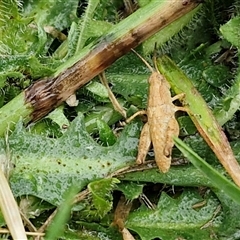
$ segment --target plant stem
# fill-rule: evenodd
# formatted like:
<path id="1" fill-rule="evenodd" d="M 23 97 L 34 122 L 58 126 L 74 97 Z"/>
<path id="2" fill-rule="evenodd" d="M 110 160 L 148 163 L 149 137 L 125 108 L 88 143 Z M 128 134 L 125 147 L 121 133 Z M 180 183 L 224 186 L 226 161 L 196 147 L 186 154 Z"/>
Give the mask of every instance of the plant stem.
<path id="1" fill-rule="evenodd" d="M 18 206 L 15 200 L 7 180 L 1 168 L 0 169 L 0 208 L 1 210 L 8 227 L 13 238 L 14 239 L 20 239 L 27 240 L 27 238 L 23 224 L 19 211 Z"/>
<path id="2" fill-rule="evenodd" d="M 16 116 L 11 115 L 15 122 L 21 116 L 24 118 L 30 114 L 30 120 L 35 121 L 40 119 L 58 106 L 77 90 L 108 67 L 119 58 L 140 44 L 145 40 L 174 21 L 197 7 L 201 1 L 193 0 L 189 1 L 183 0 L 165 0 L 161 1 L 157 0 L 153 0 L 143 8 L 141 8 L 115 26 L 104 36 L 94 43 L 90 44 L 80 51 L 80 53 L 70 58 L 67 62 L 60 66 L 52 77 L 38 81 L 24 91 L 25 96 L 25 100 L 23 99 L 24 95 L 18 96 L 18 100 L 22 103 L 22 114 L 16 113 Z M 7 130 L 0 125 L 0 137 Z M 13 121 L 10 116 L 7 116 L 8 121 Z M 9 104 L 7 104 L 4 110 L 9 108 Z M 12 108 L 15 103 L 10 103 Z M 30 109 L 26 110 L 30 105 Z M 28 111 L 32 108 L 32 112 Z M 0 123 L 3 122 L 1 118 Z"/>
<path id="3" fill-rule="evenodd" d="M 0 136 L 4 135 L 9 129 L 12 129 L 22 116 L 24 122 L 27 122 L 31 120 L 30 115 L 32 113 L 33 109 L 30 103 L 25 103 L 25 94 L 24 92 L 20 93 L 20 94 L 7 104 L 0 108 L 0 114 L 1 118 L 0 119 Z"/>
<path id="4" fill-rule="evenodd" d="M 173 61 L 166 56 L 164 56 L 158 59 L 158 67 L 161 72 L 167 79 L 170 83 L 172 88 L 176 94 L 184 93 L 183 103 L 188 110 L 188 114 L 198 130 L 198 131 L 218 158 L 220 162 L 232 178 L 235 183 L 240 187 L 240 167 L 238 163 L 235 158 L 228 140 L 216 119 L 204 100 L 199 93 L 194 87 L 192 83 L 182 71 L 177 67 Z"/>

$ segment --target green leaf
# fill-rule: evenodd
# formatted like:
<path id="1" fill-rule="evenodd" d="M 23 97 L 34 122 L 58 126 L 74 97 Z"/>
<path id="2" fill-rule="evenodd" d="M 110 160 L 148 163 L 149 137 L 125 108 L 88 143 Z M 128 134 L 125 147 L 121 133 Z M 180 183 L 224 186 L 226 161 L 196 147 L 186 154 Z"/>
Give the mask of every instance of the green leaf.
<path id="1" fill-rule="evenodd" d="M 27 195 L 29 196 L 23 197 L 21 197 L 21 199 L 19 203 L 19 206 L 23 214 L 30 219 L 31 218 L 36 218 L 42 213 L 47 210 L 51 210 L 55 207 L 53 205 L 45 201 L 41 201 L 43 200 L 36 197 L 32 196 Z"/>
<path id="2" fill-rule="evenodd" d="M 112 90 L 114 93 L 122 95 L 130 104 L 133 104 L 140 108 L 146 108 L 147 104 L 148 86 L 148 79 L 150 75 L 149 69 L 145 66 L 139 58 L 133 53 L 130 53 L 120 59 L 107 70 L 106 75 L 108 80 L 112 86 Z"/>
<path id="3" fill-rule="evenodd" d="M 217 105 L 216 105 L 214 110 L 214 114 L 216 118 L 221 125 L 223 125 L 227 122 L 232 119 L 238 110 L 240 106 L 240 73 L 237 73 L 234 80 L 234 83 L 228 90 L 225 94 L 220 101 L 218 101 Z"/>
<path id="4" fill-rule="evenodd" d="M 177 118 L 181 131 L 181 136 L 186 135 L 186 136 L 195 134 L 197 131 L 196 127 L 195 126 L 191 120 L 188 116 L 181 116 Z"/>
<path id="5" fill-rule="evenodd" d="M 11 157 L 16 166 L 10 178 L 11 187 L 15 196 L 30 195 L 34 195 L 55 205 L 59 205 L 62 200 L 64 191 L 74 184 L 78 184 L 80 189 L 90 182 L 104 177 L 120 168 L 128 166 L 134 163 L 137 147 L 140 128 L 140 123 L 132 123 L 126 127 L 117 141 L 112 147 L 102 147 L 95 142 L 86 131 L 84 122 L 82 117 L 77 117 L 72 123 L 68 131 L 64 133 L 62 137 L 55 139 L 33 134 L 24 130 L 20 122 L 16 129 L 9 138 L 9 144 L 12 155 Z M 0 142 L 0 149 L 3 149 L 3 142 Z"/>
<path id="6" fill-rule="evenodd" d="M 47 1 L 36 0 L 32 1 L 30 0 L 26 0 L 28 1 L 24 1 L 23 8 L 23 15 L 34 17 L 36 23 L 43 27 L 44 26 L 49 25 L 47 26 L 52 26 L 61 31 L 62 30 L 70 25 L 73 20 L 76 20 L 76 10 L 78 6 L 78 1 L 76 0 L 64 1 L 59 0 Z"/>
<path id="7" fill-rule="evenodd" d="M 144 55 L 146 55 L 154 51 L 155 47 L 160 48 L 169 40 L 176 34 L 179 33 L 182 28 L 190 22 L 194 15 L 198 12 L 200 7 L 199 7 L 188 13 L 179 19 L 170 24 L 160 32 L 156 34 L 150 38 L 146 40 L 143 44 L 143 49 Z"/>
<path id="8" fill-rule="evenodd" d="M 88 3 L 87 7 L 84 14 L 83 21 L 80 22 L 80 29 L 81 27 L 80 33 L 78 37 L 78 40 L 76 48 L 76 53 L 78 53 L 84 46 L 86 42 L 87 38 L 87 32 L 89 31 L 88 24 L 88 23 L 92 18 L 94 14 L 94 10 L 95 10 L 100 1 L 98 0 L 89 0 Z"/>
<path id="9" fill-rule="evenodd" d="M 99 119 L 97 119 L 97 125 L 99 133 L 99 139 L 103 145 L 104 146 L 112 146 L 116 141 L 116 137 L 113 132 L 111 128 L 110 128 L 106 122 Z"/>
<path id="10" fill-rule="evenodd" d="M 88 188 L 91 194 L 92 200 L 91 209 L 91 213 L 92 215 L 94 210 L 95 214 L 101 218 L 103 217 L 111 210 L 113 202 L 112 203 L 113 198 L 111 193 L 115 187 L 115 183 L 116 184 L 120 182 L 118 179 L 114 178 L 111 178 L 107 179 L 103 179 L 96 181 L 94 181 L 88 184 Z"/>
<path id="11" fill-rule="evenodd" d="M 51 119 L 53 121 L 58 124 L 59 127 L 62 132 L 65 132 L 64 126 L 68 127 L 70 123 L 69 122 L 69 121 L 64 114 L 63 109 L 64 111 L 63 106 L 59 106 L 59 107 L 54 110 L 54 111 L 49 114 L 48 114 L 47 118 Z"/>
<path id="12" fill-rule="evenodd" d="M 99 240 L 113 240 L 111 239 L 118 240 L 122 240 L 122 236 L 118 230 L 114 227 L 110 226 L 111 227 L 104 228 L 101 224 L 92 222 L 90 224 L 89 222 L 77 221 L 77 222 L 84 230 L 82 234 L 82 238 L 77 238 L 80 239 Z M 92 235 L 92 239 L 91 237 Z M 87 237 L 89 238 L 86 238 Z"/>
<path id="13" fill-rule="evenodd" d="M 79 231 L 74 231 L 71 229 L 67 229 L 60 237 L 60 239 L 69 240 L 76 239 L 93 240 L 111 240 L 105 233 L 101 232 L 92 231 L 88 231 L 85 229 L 81 230 L 83 231 L 77 230 Z"/>
<path id="14" fill-rule="evenodd" d="M 57 239 L 62 235 L 64 231 L 65 225 L 69 219 L 70 218 L 71 210 L 72 205 L 74 198 L 78 191 L 78 187 L 76 186 L 71 186 L 64 194 L 64 199 L 62 203 L 59 207 L 57 212 L 53 220 L 46 230 L 46 234 L 45 239 L 49 240 L 53 239 Z"/>
<path id="15" fill-rule="evenodd" d="M 14 72 L 14 71 L 12 72 L 10 71 L 5 73 L 1 72 L 0 73 L 0 89 L 4 87 L 7 79 L 9 77 L 14 79 L 15 78 L 23 79 L 21 78 L 23 78 L 23 74 L 19 72 Z"/>
<path id="16" fill-rule="evenodd" d="M 109 99 L 107 90 L 101 83 L 94 81 L 90 82 L 86 87 L 86 88 L 89 92 L 97 101 L 102 102 L 109 102 Z"/>
<path id="17" fill-rule="evenodd" d="M 238 16 L 234 18 L 233 18 L 230 20 L 225 24 L 220 27 L 220 31 L 225 39 L 227 39 L 230 43 L 238 48 L 240 48 L 240 40 L 239 42 L 240 36 L 239 26 L 240 22 L 240 17 Z"/>
<path id="18" fill-rule="evenodd" d="M 111 105 L 110 103 L 103 106 L 95 106 L 91 108 L 91 111 L 89 111 L 87 116 L 85 118 L 85 124 L 86 128 L 89 133 L 94 133 L 98 131 L 97 125 L 97 121 L 99 120 L 103 121 L 109 125 L 110 126 L 115 123 L 121 119 L 122 119 L 122 115 L 114 110 L 112 104 Z M 77 108 L 77 109 L 81 109 L 81 102 Z"/>
<path id="19" fill-rule="evenodd" d="M 218 206 L 219 202 L 214 198 L 212 194 L 207 194 L 202 198 L 197 191 L 192 189 L 185 189 L 179 198 L 174 199 L 165 193 L 163 191 L 162 193 L 156 209 L 152 210 L 144 208 L 141 208 L 131 213 L 128 218 L 125 226 L 139 234 L 142 240 L 160 238 L 163 240 L 175 240 L 176 238 L 191 239 L 211 239 L 211 229 L 208 228 L 204 229 L 200 229 L 214 217 L 214 212 Z M 193 208 L 193 205 L 206 201 L 206 204 L 196 209 Z M 212 221 L 212 228 L 216 227 L 219 223 L 218 219 Z"/>
<path id="20" fill-rule="evenodd" d="M 143 190 L 144 185 L 138 183 L 132 182 L 125 182 L 118 184 L 117 187 L 118 190 L 122 191 L 126 198 L 126 199 L 131 200 L 137 199 L 142 192 Z"/>
<path id="21" fill-rule="evenodd" d="M 19 13 L 17 2 L 12 0 L 8 1 L 8 0 L 1 1 L 0 12 L 0 54 L 6 55 L 11 54 L 20 54 L 25 52 L 28 48 L 28 44 L 31 43 L 34 38 L 32 34 L 32 30 L 28 25 L 33 19 L 29 17 L 23 18 Z"/>
<path id="22" fill-rule="evenodd" d="M 172 166 L 168 172 L 164 173 L 160 172 L 157 168 L 140 171 L 124 174 L 125 175 L 119 178 L 121 181 L 125 180 L 130 181 L 134 181 L 142 183 L 151 183 L 149 182 L 168 184 L 166 185 L 185 186 L 206 186 L 213 187 L 213 184 L 211 182 L 202 172 L 191 165 L 186 165 L 188 166 Z"/>
<path id="23" fill-rule="evenodd" d="M 238 187 L 230 181 L 224 176 L 222 175 L 210 165 L 205 161 L 201 158 L 191 149 L 183 142 L 180 139 L 176 138 L 174 140 L 175 144 L 177 147 L 184 155 L 194 166 L 202 171 L 211 181 L 214 185 L 216 187 L 223 192 L 240 205 L 240 191 L 239 187 Z"/>

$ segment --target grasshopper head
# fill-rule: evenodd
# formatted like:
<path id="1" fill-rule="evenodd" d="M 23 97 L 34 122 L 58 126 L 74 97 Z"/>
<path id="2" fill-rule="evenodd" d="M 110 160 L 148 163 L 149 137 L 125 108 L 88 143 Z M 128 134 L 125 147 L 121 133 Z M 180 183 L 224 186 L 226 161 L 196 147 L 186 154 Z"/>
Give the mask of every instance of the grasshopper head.
<path id="1" fill-rule="evenodd" d="M 168 87 L 166 88 L 170 89 L 170 85 L 166 79 L 163 75 L 156 71 L 154 72 L 153 72 L 149 78 L 149 84 L 157 84 L 161 83 L 159 84 L 163 87 Z"/>
<path id="2" fill-rule="evenodd" d="M 171 87 L 169 83 L 163 75 L 161 75 L 162 77 L 162 83 L 170 90 Z"/>

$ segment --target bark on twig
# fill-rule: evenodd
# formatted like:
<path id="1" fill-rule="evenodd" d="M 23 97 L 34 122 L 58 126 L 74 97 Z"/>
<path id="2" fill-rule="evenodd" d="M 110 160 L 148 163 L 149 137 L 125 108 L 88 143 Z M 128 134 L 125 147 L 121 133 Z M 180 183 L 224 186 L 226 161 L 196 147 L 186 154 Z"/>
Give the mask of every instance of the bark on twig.
<path id="1" fill-rule="evenodd" d="M 172 0 L 161 3 L 155 0 L 152 6 L 152 14 L 145 19 L 141 19 L 145 15 L 144 8 L 140 9 L 134 13 L 128 18 L 125 19 L 115 26 L 113 30 L 99 40 L 97 44 L 85 47 L 90 51 L 82 50 L 86 53 L 81 59 L 61 73 L 56 77 L 51 77 L 37 82 L 25 90 L 25 99 L 26 103 L 31 103 L 33 110 L 31 117 L 31 121 L 39 120 L 64 101 L 78 89 L 84 85 L 108 67 L 119 58 L 137 46 L 152 35 L 158 31 L 190 11 L 197 7 L 200 1 L 196 0 Z M 129 18 L 133 16 L 136 22 L 129 27 Z"/>

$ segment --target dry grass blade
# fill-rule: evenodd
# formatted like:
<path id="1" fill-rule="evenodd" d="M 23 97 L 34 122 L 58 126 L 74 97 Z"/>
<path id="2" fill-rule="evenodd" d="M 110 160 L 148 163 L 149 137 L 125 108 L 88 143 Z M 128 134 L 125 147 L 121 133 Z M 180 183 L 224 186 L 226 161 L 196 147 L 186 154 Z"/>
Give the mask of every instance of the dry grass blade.
<path id="1" fill-rule="evenodd" d="M 108 84 L 108 82 L 106 78 L 105 72 L 103 71 L 99 76 L 101 82 L 106 88 L 107 89 L 109 98 L 113 105 L 114 109 L 118 112 L 126 119 L 126 112 L 122 106 L 120 104 L 114 95 L 110 88 Z"/>
<path id="2" fill-rule="evenodd" d="M 6 134 L 5 139 L 5 146 L 6 148 L 5 153 L 0 155 L 0 208 L 4 217 L 4 219 L 8 227 L 13 238 L 14 239 L 27 239 L 27 238 L 21 217 L 19 209 L 9 185 L 8 182 L 9 173 L 11 169 L 10 155 L 10 151 L 8 141 L 8 134 Z"/>
<path id="3" fill-rule="evenodd" d="M 43 233 L 33 232 L 26 232 L 26 235 L 31 236 L 38 237 L 42 237 L 46 234 Z M 8 229 L 0 228 L 0 234 L 9 234 L 10 232 Z"/>
<path id="4" fill-rule="evenodd" d="M 27 237 L 25 231 L 17 204 L 15 200 L 6 178 L 1 169 L 0 170 L 0 205 L 3 215 L 11 234 L 14 240 L 15 239 L 19 239 L 23 240 L 25 239 L 27 240 Z"/>

